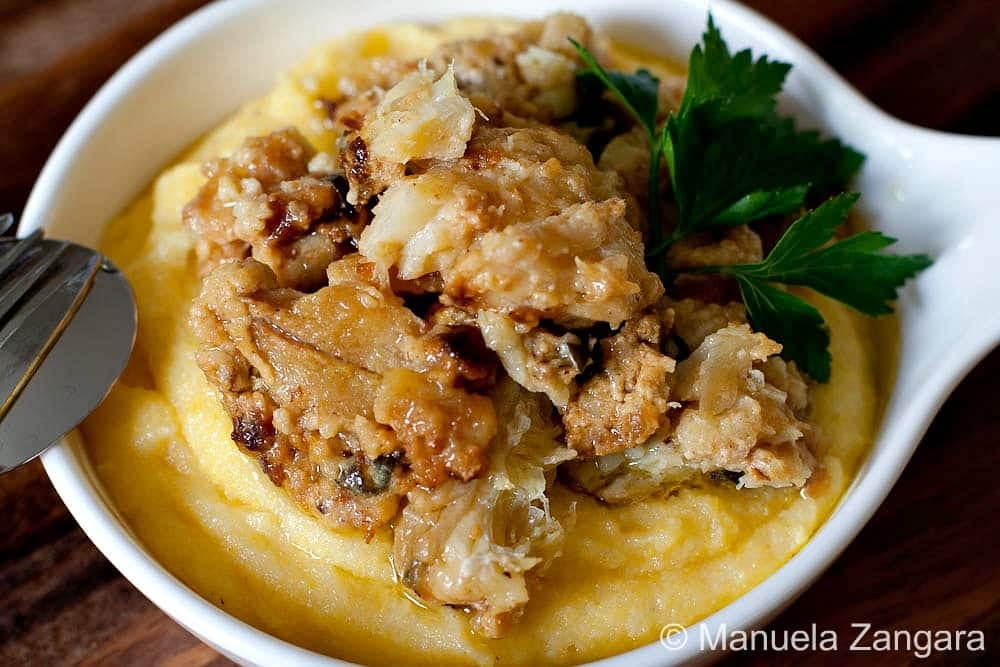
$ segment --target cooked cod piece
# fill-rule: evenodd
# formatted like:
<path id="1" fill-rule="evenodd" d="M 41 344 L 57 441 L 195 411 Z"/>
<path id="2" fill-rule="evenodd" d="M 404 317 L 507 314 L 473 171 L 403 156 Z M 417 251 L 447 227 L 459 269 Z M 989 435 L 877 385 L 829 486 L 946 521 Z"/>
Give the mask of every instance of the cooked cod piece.
<path id="1" fill-rule="evenodd" d="M 688 358 L 678 364 L 675 391 L 677 399 L 688 406 L 677 418 L 673 439 L 685 460 L 705 471 L 719 469 L 743 472 L 740 485 L 750 488 L 761 486 L 802 486 L 811 474 L 814 460 L 806 444 L 808 425 L 796 417 L 795 408 L 803 409 L 804 384 L 800 376 L 777 356 L 782 347 L 761 333 L 753 333 L 747 324 L 726 327 L 708 336 Z"/>
<path id="2" fill-rule="evenodd" d="M 428 326 L 402 305 L 399 299 L 365 277 L 365 265 L 349 259 L 333 274 L 340 280 L 310 295 L 279 287 L 273 271 L 253 259 L 224 263 L 208 276 L 191 312 L 191 327 L 203 346 L 198 362 L 217 390 L 234 423 L 233 439 L 246 453 L 258 457 L 266 473 L 304 506 L 337 522 L 371 531 L 395 518 L 400 498 L 416 483 L 432 488 L 451 478 L 472 479 L 486 463 L 489 443 L 498 426 L 490 399 L 454 386 L 467 364 L 446 363 L 457 356 L 444 338 L 427 334 Z"/>
<path id="3" fill-rule="evenodd" d="M 575 72 L 580 65 L 579 57 L 567 38 L 571 37 L 587 47 L 592 46 L 592 30 L 582 17 L 559 12 L 540 22 L 530 22 L 514 33 L 457 41 L 440 47 L 427 60 L 440 70 L 450 65 L 454 66 L 459 87 L 484 115 L 504 125 L 517 125 L 523 119 L 546 123 L 570 115 L 576 108 Z"/>
<path id="4" fill-rule="evenodd" d="M 266 136 L 248 138 L 232 156 L 210 161 L 203 167 L 208 180 L 182 213 L 185 223 L 199 236 L 198 253 L 205 273 L 222 261 L 252 256 L 270 267 L 282 286 L 309 289 L 323 284 L 327 264 L 353 251 L 350 243 L 359 233 L 366 214 L 347 204 L 331 179 L 309 172 L 309 163 L 315 153 L 305 138 L 294 128 L 287 128 Z"/>
<path id="5" fill-rule="evenodd" d="M 745 307 L 741 302 L 731 302 L 723 304 L 707 302 L 692 298 L 676 300 L 665 298 L 661 304 L 672 313 L 672 333 L 678 338 L 686 350 L 693 350 L 700 346 L 707 336 L 733 323 L 743 324 L 747 322 Z"/>
<path id="6" fill-rule="evenodd" d="M 448 66 L 440 77 L 423 66 L 408 75 L 386 93 L 364 124 L 361 136 L 366 143 L 370 155 L 378 159 L 405 165 L 410 161 L 432 159 L 447 160 L 461 157 L 471 136 L 476 117 L 475 109 L 467 97 L 460 94 L 456 85 L 453 66 Z"/>
<path id="7" fill-rule="evenodd" d="M 407 174 L 408 170 L 423 171 L 422 159 L 460 159 L 470 138 L 476 117 L 497 127 L 536 125 L 572 114 L 576 107 L 575 73 L 581 62 L 566 37 L 571 36 L 589 45 L 592 31 L 582 18 L 568 14 L 556 14 L 540 22 L 530 22 L 514 33 L 458 41 L 442 45 L 421 62 L 382 66 L 378 75 L 369 77 L 370 88 L 334 105 L 331 120 L 335 128 L 342 130 L 341 169 L 351 186 L 346 200 L 354 205 L 365 205 Z"/>
<path id="8" fill-rule="evenodd" d="M 661 324 L 656 314 L 648 314 L 627 322 L 620 331 L 600 341 L 600 371 L 583 383 L 579 391 L 563 412 L 567 445 L 584 456 L 606 455 L 642 445 L 667 423 L 669 388 L 668 381 L 675 368 L 675 361 L 659 350 Z"/>
<path id="9" fill-rule="evenodd" d="M 641 127 L 636 127 L 611 139 L 601 152 L 597 165 L 600 169 L 617 173 L 623 178 L 626 189 L 636 197 L 646 207 L 648 194 L 649 152 L 645 131 Z"/>
<path id="10" fill-rule="evenodd" d="M 545 491 L 552 482 L 557 465 L 574 457 L 574 453 L 559 442 L 560 429 L 544 396 L 527 392 L 509 379 L 498 385 L 492 396 L 500 427 L 492 443 L 489 465 L 482 476 L 470 482 L 450 481 L 432 490 L 412 489 L 394 532 L 393 563 L 402 582 L 426 600 L 463 607 L 472 610 L 477 628 L 488 637 L 499 637 L 516 619 L 528 601 L 531 581 L 538 578 L 559 554 L 565 529 L 550 513 Z"/>
<path id="11" fill-rule="evenodd" d="M 394 271 L 404 280 L 437 273 L 442 277 L 446 301 L 464 308 L 502 313 L 523 320 L 548 319 L 571 328 L 602 322 L 615 326 L 657 300 L 663 291 L 659 278 L 645 267 L 641 235 L 630 224 L 629 206 L 618 175 L 598 170 L 586 149 L 567 135 L 550 128 L 497 128 L 478 126 L 462 158 L 438 162 L 422 173 L 401 179 L 381 195 L 371 223 L 362 234 L 358 250 L 385 271 Z"/>
<path id="12" fill-rule="evenodd" d="M 696 234 L 683 239 L 671 246 L 667 253 L 667 262 L 672 270 L 679 270 L 722 265 L 752 263 L 761 261 L 764 255 L 760 236 L 745 225 L 728 228 L 718 237 L 708 234 Z"/>
<path id="13" fill-rule="evenodd" d="M 615 326 L 654 301 L 663 292 L 659 279 L 645 269 L 640 235 L 627 222 L 625 200 L 617 199 L 571 204 L 560 212 L 533 222 L 516 223 L 481 235 L 452 267 L 444 271 L 446 296 L 453 301 L 480 310 L 490 310 L 530 320 L 547 319 L 565 327 L 577 328 L 601 321 Z"/>
<path id="14" fill-rule="evenodd" d="M 654 441 L 615 453 L 587 459 L 577 459 L 560 468 L 565 480 L 574 488 L 594 496 L 607 503 L 620 504 L 632 502 L 652 495 L 665 495 L 688 484 L 695 483 L 704 475 L 699 469 L 686 465 L 678 451 L 670 444 L 654 437 Z"/>
<path id="15" fill-rule="evenodd" d="M 577 389 L 576 379 L 588 365 L 590 353 L 588 345 L 577 335 L 571 332 L 556 333 L 541 327 L 519 323 L 509 316 L 483 309 L 474 317 L 487 347 L 495 352 L 509 376 L 527 390 L 544 394 L 559 408 L 565 407 Z"/>
<path id="16" fill-rule="evenodd" d="M 702 473 L 723 473 L 745 488 L 803 486 L 812 474 L 816 461 L 810 449 L 811 429 L 804 419 L 808 399 L 807 386 L 794 365 L 776 356 L 781 346 L 760 333 L 753 333 L 748 325 L 733 323 L 706 336 L 690 356 L 677 364 L 676 372 L 672 377 L 673 389 L 670 419 L 648 442 L 587 461 L 573 462 L 567 466 L 567 474 L 575 485 L 609 502 L 625 502 L 658 492 L 664 492 Z"/>

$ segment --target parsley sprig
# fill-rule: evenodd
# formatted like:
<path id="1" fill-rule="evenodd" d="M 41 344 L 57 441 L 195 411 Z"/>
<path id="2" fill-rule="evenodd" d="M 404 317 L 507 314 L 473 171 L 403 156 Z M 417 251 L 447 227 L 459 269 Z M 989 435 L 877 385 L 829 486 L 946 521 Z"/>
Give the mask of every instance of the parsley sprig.
<path id="1" fill-rule="evenodd" d="M 821 315 L 814 307 L 798 297 L 774 286 L 778 284 L 806 287 L 850 306 L 866 315 L 875 316 L 892 313 L 892 305 L 903 282 L 931 265 L 932 261 L 927 255 L 898 256 L 879 252 L 897 241 L 878 232 L 866 231 L 829 243 L 858 197 L 856 193 L 837 195 L 801 217 L 792 224 L 763 261 L 757 263 L 700 268 L 697 272 L 726 274 L 737 281 L 752 325 L 783 344 L 783 355 L 794 360 L 817 381 L 824 382 L 829 379 L 831 366 L 828 335 Z"/>
<path id="2" fill-rule="evenodd" d="M 645 69 L 640 69 L 634 75 L 605 70 L 587 50 L 574 39 L 568 38 L 589 69 L 579 72 L 581 77 L 596 79 L 614 95 L 645 131 L 650 156 L 648 178 L 648 222 L 651 245 L 663 244 L 663 229 L 660 217 L 659 196 L 660 167 L 663 156 L 664 136 L 666 125 L 658 133 L 657 124 L 659 109 L 658 93 L 660 80 Z"/>
<path id="3" fill-rule="evenodd" d="M 865 159 L 861 153 L 835 139 L 823 139 L 818 132 L 798 130 L 793 120 L 777 113 L 777 99 L 791 66 L 763 57 L 755 60 L 748 49 L 732 55 L 710 15 L 708 29 L 690 56 L 687 86 L 679 109 L 670 113 L 659 128 L 659 80 L 646 69 L 632 74 L 605 70 L 587 50 L 571 39 L 586 66 L 578 76 L 597 80 L 612 93 L 645 131 L 650 153 L 647 262 L 667 280 L 663 254 L 671 244 L 692 234 L 749 223 L 802 210 L 807 199 L 817 200 L 840 192 Z M 880 252 L 896 241 L 877 232 L 865 232 L 830 243 L 858 195 L 836 195 L 792 224 L 762 263 L 707 267 L 696 272 L 728 275 L 737 281 L 752 325 L 783 345 L 783 354 L 821 383 L 830 376 L 829 334 L 819 310 L 777 285 L 805 286 L 872 316 L 890 313 L 899 286 L 932 263 L 926 255 L 897 256 Z M 659 187 L 661 162 L 667 163 L 677 219 L 670 230 L 664 229 Z"/>

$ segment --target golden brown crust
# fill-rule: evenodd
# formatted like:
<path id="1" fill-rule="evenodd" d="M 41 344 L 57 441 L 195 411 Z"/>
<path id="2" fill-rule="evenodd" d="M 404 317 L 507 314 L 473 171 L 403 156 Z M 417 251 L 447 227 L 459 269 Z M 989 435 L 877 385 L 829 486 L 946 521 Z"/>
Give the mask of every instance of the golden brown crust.
<path id="1" fill-rule="evenodd" d="M 406 454 L 414 480 L 429 489 L 440 485 L 450 476 L 466 481 L 476 476 L 483 466 L 490 442 L 497 431 L 496 417 L 490 399 L 451 387 L 427 375 L 406 369 L 391 369 L 384 374 L 374 405 L 374 414 L 377 421 L 392 428 Z"/>
<path id="2" fill-rule="evenodd" d="M 808 447 L 809 426 L 799 418 L 803 406 L 800 398 L 802 382 L 796 371 L 773 357 L 782 347 L 760 333 L 753 333 L 746 324 L 728 326 L 706 337 L 689 358 L 678 364 L 675 394 L 686 406 L 679 415 L 672 438 L 687 463 L 705 470 L 720 469 L 741 472 L 740 483 L 745 486 L 802 486 L 812 472 L 814 459 Z M 769 375 L 793 392 L 789 403 L 789 393 L 769 381 Z"/>
<path id="3" fill-rule="evenodd" d="M 600 342 L 600 371 L 584 383 L 576 397 L 570 402 L 563 414 L 567 445 L 583 456 L 602 456 L 644 444 L 666 423 L 669 393 L 668 379 L 675 366 L 674 360 L 663 354 L 659 348 L 661 327 L 656 315 L 648 314 L 627 322 L 620 331 Z"/>
<path id="4" fill-rule="evenodd" d="M 263 137 L 251 137 L 230 157 L 210 161 L 205 167 L 207 181 L 183 211 L 183 218 L 187 226 L 199 235 L 199 258 L 204 274 L 223 261 L 251 256 L 272 268 L 282 286 L 309 289 L 322 284 L 326 265 L 350 251 L 350 242 L 359 232 L 356 209 L 346 205 L 332 180 L 309 174 L 309 163 L 314 153 L 305 138 L 294 128 L 287 128 Z"/>
<path id="5" fill-rule="evenodd" d="M 663 285 L 644 265 L 641 236 L 633 229 L 617 175 L 597 170 L 588 152 L 572 138 L 550 128 L 504 128 L 478 127 L 462 159 L 437 162 L 419 174 L 398 181 L 381 195 L 372 224 L 363 232 L 358 250 L 385 270 L 407 280 L 438 272 L 443 281 L 446 302 L 475 311 L 487 310 L 506 314 L 523 321 L 550 319 L 568 326 L 584 326 L 601 320 L 615 326 L 660 297 Z"/>
<path id="6" fill-rule="evenodd" d="M 192 310 L 191 325 L 203 348 L 198 360 L 209 381 L 218 389 L 234 424 L 233 439 L 245 452 L 258 458 L 273 482 L 284 487 L 306 508 L 368 532 L 394 519 L 400 499 L 416 482 L 433 488 L 451 476 L 469 480 L 482 467 L 496 425 L 490 401 L 453 385 L 461 380 L 464 367 L 438 363 L 455 352 L 441 335 L 428 333 L 427 326 L 396 299 L 363 279 L 364 272 L 355 261 L 331 273 L 342 279 L 310 295 L 279 287 L 271 269 L 253 259 L 220 265 L 206 280 Z"/>
<path id="7" fill-rule="evenodd" d="M 472 612 L 476 629 L 490 638 L 501 636 L 521 614 L 529 596 L 529 588 L 560 553 L 564 527 L 550 515 L 545 493 L 555 466 L 573 457 L 573 453 L 558 442 L 559 429 L 550 406 L 542 395 L 526 393 L 510 380 L 505 380 L 490 394 L 497 413 L 497 429 L 488 464 L 480 477 L 466 482 L 451 480 L 433 490 L 413 489 L 394 531 L 393 563 L 402 582 L 425 600 L 461 606 Z"/>

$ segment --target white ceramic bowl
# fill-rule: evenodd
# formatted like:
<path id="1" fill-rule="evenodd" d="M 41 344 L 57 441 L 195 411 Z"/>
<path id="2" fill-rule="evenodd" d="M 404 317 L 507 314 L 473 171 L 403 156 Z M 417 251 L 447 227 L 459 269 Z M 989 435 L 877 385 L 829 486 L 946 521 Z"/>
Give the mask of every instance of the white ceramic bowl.
<path id="1" fill-rule="evenodd" d="M 584 15 L 604 31 L 682 60 L 703 31 L 709 7 L 731 47 L 745 47 L 794 64 L 785 101 L 793 111 L 863 150 L 869 156 L 857 184 L 867 219 L 873 226 L 901 239 L 900 251 L 929 251 L 937 260 L 900 298 L 901 354 L 894 390 L 878 438 L 858 475 L 827 522 L 795 557 L 760 585 L 701 623 L 714 635 L 722 623 L 730 630 L 763 626 L 801 593 L 844 549 L 886 496 L 942 402 L 963 375 L 1000 340 L 1000 140 L 959 137 L 915 128 L 888 117 L 864 99 L 800 42 L 754 12 L 724 0 L 707 3 L 691 0 L 509 0 L 500 5 L 471 10 L 531 18 L 564 8 Z M 51 156 L 33 191 L 22 219 L 22 234 L 43 226 L 54 236 L 94 244 L 102 225 L 135 197 L 174 155 L 240 105 L 271 88 L 277 74 L 300 58 L 309 47 L 347 31 L 390 21 L 435 21 L 471 12 L 466 0 L 396 0 L 360 3 L 341 0 L 229 0 L 204 8 L 167 31 L 122 68 L 81 113 Z M 285 643 L 234 618 L 202 599 L 160 566 L 143 548 L 107 500 L 80 445 L 71 438 L 42 457 L 51 481 L 85 532 L 120 571 L 160 608 L 207 643 L 240 663 L 256 665 L 324 665 L 345 664 Z M 713 656 L 698 653 L 697 628 L 673 650 L 656 643 L 601 662 L 608 665 L 658 665 L 705 661 Z"/>

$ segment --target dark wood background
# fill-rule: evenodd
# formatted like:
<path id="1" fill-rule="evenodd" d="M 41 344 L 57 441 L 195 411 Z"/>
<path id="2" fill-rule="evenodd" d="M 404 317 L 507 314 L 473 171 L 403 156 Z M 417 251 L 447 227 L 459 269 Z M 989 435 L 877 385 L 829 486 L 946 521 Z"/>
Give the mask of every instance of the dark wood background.
<path id="1" fill-rule="evenodd" d="M 974 370 L 948 401 L 891 495 L 856 541 L 815 586 L 773 624 L 776 629 L 825 628 L 839 630 L 844 645 L 853 622 L 868 622 L 882 629 L 982 629 L 988 636 L 986 653 L 944 653 L 921 662 L 908 653 L 791 655 L 745 654 L 729 657 L 730 662 L 759 665 L 788 661 L 835 665 L 851 660 L 884 664 L 996 664 L 1000 657 L 1000 535 L 996 514 L 1000 509 L 1000 407 L 1000 352 L 994 352 Z M 86 539 L 53 490 L 37 462 L 0 478 L 0 665 L 167 665 L 188 667 L 229 664 L 158 611 L 121 576 Z M 802 38 L 878 105 L 900 118 L 928 127 L 966 133 L 1000 136 L 1000 0 L 837 0 L 757 0 L 750 3 Z M 0 211 L 20 211 L 38 171 L 60 135 L 90 96 L 128 57 L 172 23 L 204 3 L 193 0 L 0 0 Z"/>

